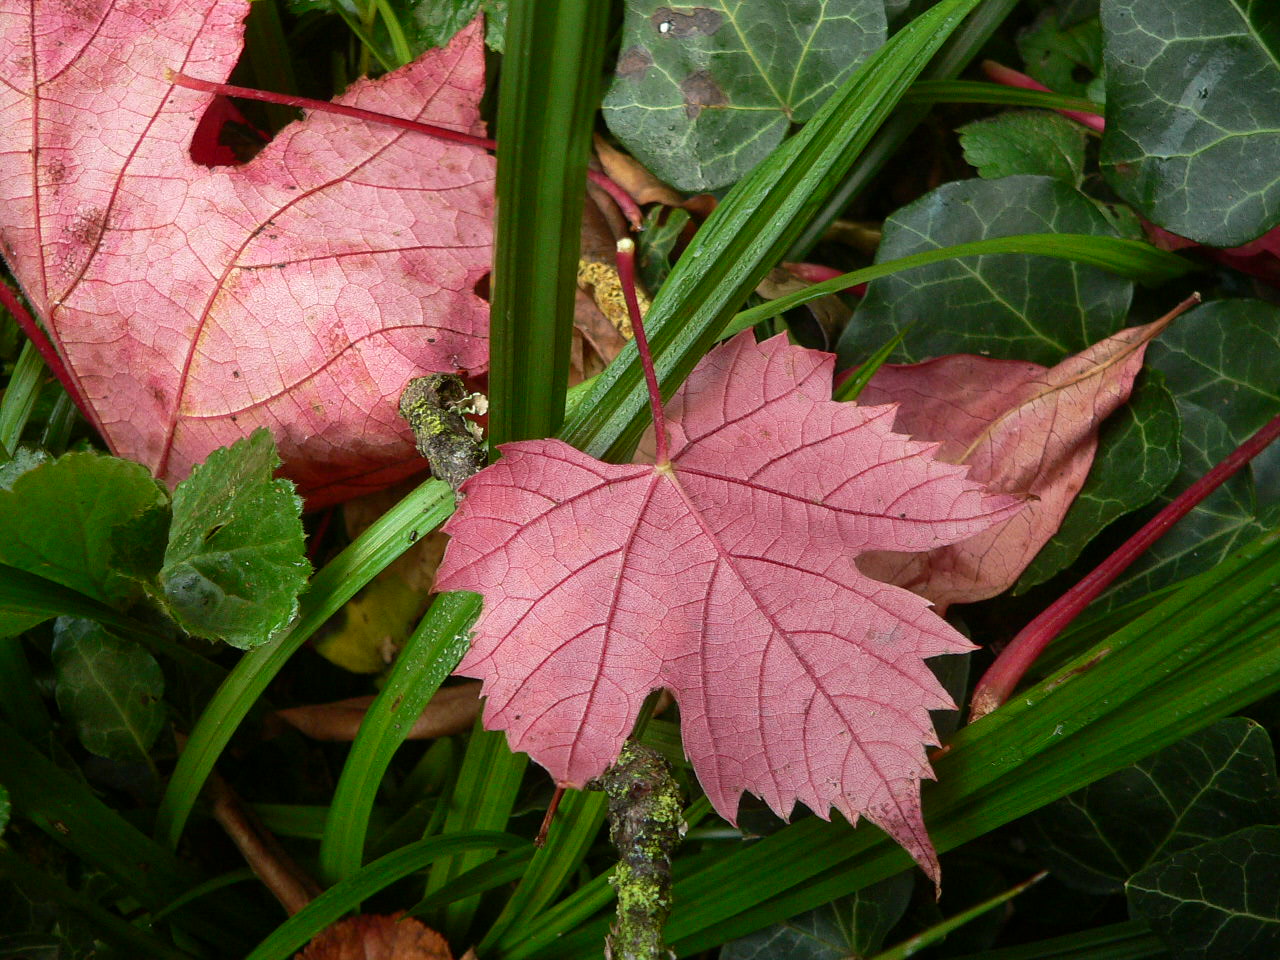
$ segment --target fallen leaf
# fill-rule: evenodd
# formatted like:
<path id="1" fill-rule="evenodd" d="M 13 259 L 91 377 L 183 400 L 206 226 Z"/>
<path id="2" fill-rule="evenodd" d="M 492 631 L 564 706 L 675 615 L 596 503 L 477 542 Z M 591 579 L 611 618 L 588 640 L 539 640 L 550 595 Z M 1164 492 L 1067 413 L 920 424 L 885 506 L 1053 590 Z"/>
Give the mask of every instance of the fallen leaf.
<path id="1" fill-rule="evenodd" d="M 312 739 L 337 742 L 353 742 L 374 696 L 362 696 L 328 703 L 303 706 L 276 711 L 274 716 Z M 480 711 L 480 683 L 465 683 L 441 688 L 432 698 L 410 729 L 405 739 L 427 739 L 459 733 L 469 730 Z"/>
<path id="2" fill-rule="evenodd" d="M 939 608 L 989 598 L 1007 590 L 1056 531 L 1094 463 L 1099 424 L 1127 400 L 1148 344 L 1168 323 L 1171 318 L 1124 330 L 1049 368 L 1033 363 L 964 355 L 947 356 L 915 365 L 884 365 L 862 390 L 860 403 L 899 403 L 893 427 L 920 439 L 940 442 L 936 456 L 942 461 L 970 466 L 969 478 L 983 482 L 989 490 L 1028 500 L 1025 510 L 967 540 L 922 553 L 871 551 L 858 557 L 858 566 L 866 575 L 903 586 L 933 601 Z"/>
<path id="3" fill-rule="evenodd" d="M 452 955 L 444 938 L 414 918 L 395 915 L 356 915 L 334 923 L 316 937 L 296 956 L 296 960 L 452 960 Z"/>
<path id="4" fill-rule="evenodd" d="M 934 741 L 927 710 L 953 706 L 923 658 L 973 649 L 916 595 L 862 576 L 850 560 L 869 548 L 926 549 L 975 534 L 1022 507 L 1012 498 L 989 495 L 960 468 L 935 462 L 928 445 L 891 432 L 892 407 L 861 407 L 830 400 L 832 355 L 787 345 L 783 337 L 759 344 L 746 332 L 709 353 L 666 409 L 672 460 L 657 466 L 604 464 L 555 439 L 506 444 L 502 459 L 467 482 L 461 507 L 445 528 L 452 537 L 436 581 L 439 589 L 481 592 L 486 604 L 458 673 L 484 679 L 486 727 L 505 730 L 512 748 L 530 753 L 561 785 L 580 786 L 614 762 L 648 692 L 668 687 L 680 704 L 684 747 L 714 808 L 733 821 L 743 789 L 758 794 L 782 817 L 799 801 L 825 817 L 833 806 L 854 822 L 863 814 L 895 837 L 936 880 L 939 868 L 920 815 L 919 780 L 931 776 L 923 746 Z"/>
<path id="5" fill-rule="evenodd" d="M 0 164 L 0 249 L 64 356 L 113 452 L 145 464 L 172 486 L 211 451 L 266 425 L 274 433 L 288 474 L 316 506 L 378 487 L 423 468 L 395 404 L 406 381 L 429 371 L 476 370 L 485 364 L 487 306 L 474 289 L 489 270 L 494 161 L 481 150 L 379 125 L 320 113 L 287 127 L 248 164 L 210 169 L 193 161 L 189 145 L 213 96 L 171 86 L 171 70 L 214 81 L 226 80 L 240 53 L 247 0 L 93 0 L 69 5 L 51 0 L 0 0 L 0 115 L 7 137 Z M 355 83 L 339 101 L 481 134 L 477 103 L 483 91 L 483 42 L 478 21 L 451 44 L 380 80 Z"/>

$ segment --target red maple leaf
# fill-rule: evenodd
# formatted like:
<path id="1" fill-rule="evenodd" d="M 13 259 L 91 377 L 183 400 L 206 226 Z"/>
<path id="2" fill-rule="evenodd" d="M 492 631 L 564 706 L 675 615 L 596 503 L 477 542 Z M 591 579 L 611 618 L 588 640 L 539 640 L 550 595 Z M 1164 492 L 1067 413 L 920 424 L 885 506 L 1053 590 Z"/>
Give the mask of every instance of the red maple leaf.
<path id="1" fill-rule="evenodd" d="M 372 488 L 422 468 L 395 402 L 406 381 L 425 372 L 480 368 L 486 361 L 487 306 L 473 289 L 490 268 L 493 159 L 477 148 L 431 139 L 379 124 L 319 114 L 285 128 L 250 164 L 209 170 L 190 157 L 191 138 L 213 96 L 171 86 L 171 71 L 225 81 L 240 51 L 248 0 L 88 0 L 73 4 L 43 0 L 0 0 L 0 122 L 6 134 L 0 157 L 0 248 L 63 356 L 114 453 L 146 463 L 164 480 L 175 483 L 212 450 L 265 425 L 273 431 L 287 470 L 317 505 Z M 480 134 L 477 104 L 483 90 L 483 46 L 477 21 L 448 46 L 385 78 L 354 84 L 339 101 Z"/>
<path id="2" fill-rule="evenodd" d="M 939 868 L 920 815 L 919 780 L 931 776 L 923 748 L 934 740 L 928 710 L 954 706 L 923 660 L 973 647 L 915 595 L 859 574 L 852 559 L 866 549 L 925 550 L 975 534 L 1020 509 L 1021 501 L 989 494 L 960 468 L 933 460 L 930 445 L 892 432 L 893 406 L 862 407 L 830 400 L 832 355 L 788 345 L 782 337 L 758 345 L 748 331 L 707 355 L 666 410 L 671 454 L 656 465 L 612 465 L 597 461 L 557 440 L 504 444 L 500 461 L 466 482 L 462 504 L 446 527 L 452 538 L 438 575 L 437 588 L 481 592 L 485 606 L 460 673 L 484 679 L 486 726 L 506 730 L 512 748 L 528 752 L 563 785 L 581 786 L 614 762 L 648 692 L 668 687 L 679 702 L 685 749 L 712 804 L 732 822 L 743 789 L 757 794 L 784 818 L 798 800 L 825 817 L 833 806 L 854 822 L 863 814 L 895 837 L 935 879 Z"/>

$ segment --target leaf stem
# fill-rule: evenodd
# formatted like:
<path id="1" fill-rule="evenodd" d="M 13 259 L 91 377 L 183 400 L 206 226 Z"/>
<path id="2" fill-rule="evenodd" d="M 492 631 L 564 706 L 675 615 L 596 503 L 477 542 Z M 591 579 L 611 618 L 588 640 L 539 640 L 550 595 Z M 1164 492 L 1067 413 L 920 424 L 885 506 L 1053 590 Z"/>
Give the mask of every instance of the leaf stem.
<path id="1" fill-rule="evenodd" d="M 436 138 L 493 151 L 498 148 L 495 140 L 419 121 L 334 102 L 261 90 L 194 78 L 180 72 L 170 72 L 168 79 L 176 86 L 203 92 L 258 101 L 301 109 L 327 113 L 396 127 Z M 643 222 L 643 215 L 638 205 L 625 189 L 601 172 L 587 168 L 587 178 L 609 194 L 635 229 L 639 230 Z"/>
<path id="2" fill-rule="evenodd" d="M 1280 415 L 1277 415 L 1211 470 L 1180 494 L 1108 558 L 1022 629 L 997 657 L 976 686 L 970 710 L 970 723 L 993 711 L 1007 700 L 1024 674 L 1053 639 L 1136 559 L 1183 517 L 1263 450 L 1280 435 Z"/>
<path id="3" fill-rule="evenodd" d="M 661 467 L 669 464 L 668 445 L 662 401 L 652 356 L 644 329 L 636 292 L 635 271 L 635 244 L 629 237 L 617 241 L 617 267 L 649 395 L 656 436 L 656 466 Z"/>
<path id="4" fill-rule="evenodd" d="M 96 428 L 98 424 L 72 376 L 54 345 L 15 293 L 4 283 L 0 281 L 0 302 L 14 317 L 20 328 L 32 343 L 50 370 L 59 381 L 86 420 Z"/>
<path id="5" fill-rule="evenodd" d="M 982 61 L 981 68 L 988 78 L 998 83 L 1016 88 L 1045 92 L 1054 92 L 1028 75 L 989 59 Z M 1105 128 L 1105 119 L 1098 113 L 1062 109 L 1057 111 L 1067 117 L 1098 133 L 1102 133 Z"/>

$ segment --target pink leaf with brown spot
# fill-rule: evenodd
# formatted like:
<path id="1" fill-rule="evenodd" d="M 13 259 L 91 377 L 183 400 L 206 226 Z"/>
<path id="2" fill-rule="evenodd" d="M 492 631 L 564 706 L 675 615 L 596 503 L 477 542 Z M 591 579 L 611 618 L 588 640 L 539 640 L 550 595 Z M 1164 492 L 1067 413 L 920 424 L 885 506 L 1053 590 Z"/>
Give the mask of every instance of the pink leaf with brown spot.
<path id="1" fill-rule="evenodd" d="M 63 355 L 114 452 L 143 462 L 172 484 L 211 451 L 263 426 L 272 429 L 288 472 L 317 505 L 385 484 L 422 467 L 395 404 L 406 381 L 426 371 L 482 368 L 486 360 L 487 306 L 473 289 L 490 267 L 493 161 L 484 151 L 377 124 L 318 114 L 292 125 L 245 166 L 210 169 L 192 161 L 189 145 L 212 95 L 172 87 L 169 71 L 225 81 L 240 53 L 247 0 L 0 0 L 0 121 L 6 137 L 0 156 L 0 248 Z M 474 133 L 482 133 L 476 105 L 483 91 L 483 46 L 478 22 L 442 49 L 379 81 L 355 83 L 339 101 Z"/>
<path id="2" fill-rule="evenodd" d="M 758 345 L 748 331 L 707 355 L 665 411 L 672 451 L 668 466 L 603 464 L 554 439 L 506 444 L 500 461 L 465 483 L 462 505 L 446 527 L 452 538 L 438 575 L 437 588 L 481 592 L 485 607 L 459 673 L 484 680 L 486 726 L 505 730 L 512 748 L 528 752 L 562 784 L 581 786 L 614 762 L 648 692 L 669 687 L 680 704 L 685 748 L 713 805 L 732 821 L 743 789 L 757 794 L 784 817 L 798 800 L 825 817 L 833 806 L 853 821 L 863 814 L 893 835 L 936 878 L 938 865 L 919 812 L 919 780 L 931 776 L 923 749 L 934 737 L 927 710 L 954 706 L 923 661 L 929 657 L 972 648 L 916 595 L 864 577 L 851 561 L 866 549 L 922 550 L 968 537 L 1019 510 L 1019 501 L 989 494 L 960 468 L 934 461 L 931 447 L 891 431 L 892 407 L 861 407 L 830 400 L 832 356 L 774 339 Z"/>
<path id="3" fill-rule="evenodd" d="M 900 403 L 893 426 L 920 439 L 939 441 L 938 459 L 970 467 L 969 478 L 984 482 L 990 490 L 1029 500 L 1026 509 L 966 541 L 922 553 L 878 551 L 861 555 L 857 565 L 867 575 L 911 589 L 944 609 L 951 604 L 986 599 L 1007 590 L 1056 531 L 1093 465 L 1099 424 L 1127 400 L 1149 341 L 1166 326 L 1171 318 L 1121 331 L 1050 369 L 1037 364 L 964 355 L 948 356 L 918 364 L 882 367 L 861 392 L 860 403 Z"/>

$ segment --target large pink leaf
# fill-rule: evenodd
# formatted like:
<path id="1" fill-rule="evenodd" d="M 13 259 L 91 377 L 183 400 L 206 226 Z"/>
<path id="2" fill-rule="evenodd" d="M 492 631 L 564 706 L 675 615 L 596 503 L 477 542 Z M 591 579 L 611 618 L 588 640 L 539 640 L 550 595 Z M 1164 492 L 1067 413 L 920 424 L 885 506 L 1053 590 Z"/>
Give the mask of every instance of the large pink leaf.
<path id="1" fill-rule="evenodd" d="M 732 821 L 743 789 L 758 794 L 782 817 L 799 801 L 826 817 L 833 805 L 853 821 L 863 814 L 894 835 L 935 878 L 938 868 L 919 811 L 919 780 L 930 775 L 923 747 L 934 739 L 927 710 L 954 706 L 923 660 L 972 648 L 916 595 L 862 576 L 851 561 L 869 548 L 922 550 L 968 537 L 1020 509 L 1020 501 L 988 494 L 960 468 L 936 462 L 928 445 L 891 432 L 892 407 L 859 407 L 830 400 L 832 356 L 774 340 L 757 345 L 748 331 L 707 355 L 669 406 L 670 465 L 605 465 L 554 439 L 504 445 L 502 460 L 466 482 L 465 498 L 446 528 L 452 536 L 436 586 L 484 594 L 484 610 L 459 673 L 484 679 L 486 726 L 505 729 L 512 747 L 527 752 L 564 785 L 582 785 L 614 761 L 648 692 L 668 687 L 678 699 L 686 751 L 715 809 Z"/>
<path id="2" fill-rule="evenodd" d="M 1007 590 L 1055 532 L 1086 479 L 1095 455 L 1099 424 L 1127 400 L 1149 341 L 1170 322 L 1167 318 L 1144 326 L 1126 329 L 1049 369 L 1033 363 L 962 355 L 947 356 L 919 364 L 881 367 L 859 396 L 863 403 L 900 403 L 893 426 L 920 439 L 939 441 L 938 459 L 971 467 L 969 477 L 984 482 L 989 489 L 1029 500 L 1026 510 L 966 541 L 922 553 L 872 552 L 859 557 L 858 568 L 869 575 L 913 590 L 944 609 L 952 603 L 982 600 Z"/>
<path id="3" fill-rule="evenodd" d="M 245 167 L 208 169 L 191 160 L 188 145 L 211 96 L 170 86 L 169 70 L 225 81 L 240 51 L 247 0 L 0 0 L 0 129 L 0 238 L 5 256 L 65 357 L 114 452 L 144 462 L 172 483 L 210 451 L 263 425 L 273 430 L 289 473 L 317 503 L 380 485 L 419 466 L 408 431 L 396 414 L 396 398 L 407 380 L 428 370 L 474 369 L 485 363 L 486 305 L 472 288 L 489 269 L 493 162 L 483 151 L 379 125 L 319 114 L 291 125 Z M 483 88 L 483 49 L 477 24 L 450 45 L 384 79 L 355 84 L 340 101 L 476 133 L 481 132 L 476 106 Z"/>

